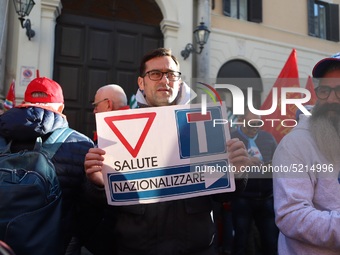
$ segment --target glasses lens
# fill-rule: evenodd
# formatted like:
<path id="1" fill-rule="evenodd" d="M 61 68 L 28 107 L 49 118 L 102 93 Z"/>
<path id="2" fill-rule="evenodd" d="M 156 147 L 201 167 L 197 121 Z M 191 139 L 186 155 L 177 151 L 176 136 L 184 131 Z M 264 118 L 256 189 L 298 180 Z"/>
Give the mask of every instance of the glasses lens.
<path id="1" fill-rule="evenodd" d="M 334 88 L 335 93 L 337 98 L 340 99 L 340 86 L 338 86 Z"/>
<path id="2" fill-rule="evenodd" d="M 316 94 L 319 99 L 326 99 L 328 98 L 330 94 L 331 88 L 326 86 L 319 86 L 319 87 L 315 89 Z"/>
<path id="3" fill-rule="evenodd" d="M 147 73 L 150 79 L 154 81 L 158 81 L 162 79 L 163 75 L 163 73 L 167 77 L 169 81 L 175 81 L 179 80 L 181 73 L 179 72 L 173 71 L 167 72 L 155 71 L 154 71 L 147 72 Z"/>
<path id="4" fill-rule="evenodd" d="M 252 121 L 248 122 L 248 127 L 251 128 L 258 128 L 262 126 L 264 124 L 261 122 L 250 122 Z"/>
<path id="5" fill-rule="evenodd" d="M 157 81 L 161 79 L 163 75 L 163 73 L 159 71 L 151 71 L 147 73 L 149 74 L 148 75 L 151 80 Z"/>
<path id="6" fill-rule="evenodd" d="M 180 77 L 180 73 L 178 72 L 168 72 L 168 79 L 172 81 L 177 81 Z"/>

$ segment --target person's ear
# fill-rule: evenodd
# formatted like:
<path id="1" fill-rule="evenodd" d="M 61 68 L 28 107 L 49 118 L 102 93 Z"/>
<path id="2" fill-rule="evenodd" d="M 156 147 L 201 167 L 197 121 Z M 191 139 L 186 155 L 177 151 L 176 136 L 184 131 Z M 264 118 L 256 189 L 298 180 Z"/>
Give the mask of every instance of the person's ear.
<path id="1" fill-rule="evenodd" d="M 62 113 L 64 109 L 64 104 L 60 104 L 60 106 L 58 108 L 58 112 Z"/>
<path id="2" fill-rule="evenodd" d="M 110 111 L 114 110 L 114 104 L 112 100 L 108 99 L 107 102 L 108 100 L 108 110 Z"/>
<path id="3" fill-rule="evenodd" d="M 139 89 L 143 91 L 144 89 L 144 78 L 139 76 L 138 79 L 138 83 Z"/>

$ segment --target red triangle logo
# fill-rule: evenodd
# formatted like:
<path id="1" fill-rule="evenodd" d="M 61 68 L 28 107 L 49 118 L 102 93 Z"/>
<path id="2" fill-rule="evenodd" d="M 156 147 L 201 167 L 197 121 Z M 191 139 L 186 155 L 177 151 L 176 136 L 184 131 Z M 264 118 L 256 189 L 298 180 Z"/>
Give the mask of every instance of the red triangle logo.
<path id="1" fill-rule="evenodd" d="M 156 116 L 156 112 L 152 112 L 150 113 L 145 113 L 126 115 L 117 116 L 105 117 L 104 120 L 116 135 L 129 152 L 134 158 L 137 156 L 144 141 Z M 137 142 L 135 147 L 133 148 L 114 123 L 116 121 L 128 120 L 135 119 L 143 119 L 141 118 L 146 118 L 148 119 L 146 124 L 142 132 L 140 137 Z"/>

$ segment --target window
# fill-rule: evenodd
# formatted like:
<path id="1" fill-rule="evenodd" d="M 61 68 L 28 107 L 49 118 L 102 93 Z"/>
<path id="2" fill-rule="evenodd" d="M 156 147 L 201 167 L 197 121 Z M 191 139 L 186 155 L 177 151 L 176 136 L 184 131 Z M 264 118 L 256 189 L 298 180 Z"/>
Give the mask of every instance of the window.
<path id="1" fill-rule="evenodd" d="M 308 0 L 308 31 L 310 36 L 312 36 L 324 39 L 339 42 L 339 9 L 337 4 L 333 4 L 321 1 L 313 0 Z"/>
<path id="2" fill-rule="evenodd" d="M 238 19 L 247 20 L 247 14 L 246 9 L 247 11 L 247 0 L 224 0 L 224 14 L 227 16 Z"/>
<path id="3" fill-rule="evenodd" d="M 263 91 L 263 86 L 262 81 L 258 72 L 251 64 L 242 60 L 236 59 L 227 62 L 223 64 L 218 72 L 216 82 L 220 84 L 231 84 L 235 85 L 241 89 L 243 93 L 245 99 L 245 103 L 248 104 L 247 97 L 248 99 L 248 88 L 251 87 L 253 88 L 253 104 L 255 108 L 259 109 L 261 105 L 261 94 Z M 227 91 L 224 89 L 216 89 L 226 103 L 228 108 L 232 110 L 232 99 L 231 92 Z"/>
<path id="4" fill-rule="evenodd" d="M 245 20 L 258 23 L 262 22 L 262 0 L 223 0 L 223 14 L 230 17 L 238 19 Z"/>

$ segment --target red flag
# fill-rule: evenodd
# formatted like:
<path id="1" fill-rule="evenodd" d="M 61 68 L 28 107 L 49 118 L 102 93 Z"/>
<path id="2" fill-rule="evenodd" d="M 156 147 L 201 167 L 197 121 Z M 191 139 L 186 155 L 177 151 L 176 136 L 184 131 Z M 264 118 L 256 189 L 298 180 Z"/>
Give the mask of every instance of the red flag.
<path id="1" fill-rule="evenodd" d="M 13 80 L 11 84 L 8 92 L 4 103 L 4 107 L 7 109 L 9 109 L 15 106 L 15 80 Z"/>
<path id="2" fill-rule="evenodd" d="M 275 138 L 277 142 L 280 142 L 284 135 L 288 133 L 295 124 L 295 122 L 290 121 L 287 119 L 291 119 L 295 120 L 295 116 L 297 108 L 295 105 L 287 105 L 286 110 L 286 115 L 282 116 L 281 113 L 281 88 L 286 87 L 300 87 L 299 83 L 299 79 L 297 61 L 296 51 L 294 48 L 291 53 L 279 75 L 272 88 L 277 88 L 277 95 L 278 97 L 276 109 L 272 114 L 268 115 L 262 116 L 264 123 L 262 129 L 267 131 L 271 133 Z M 273 100 L 272 89 L 269 94 L 260 109 L 262 110 L 266 110 L 270 109 L 273 103 L 272 100 Z M 301 98 L 301 93 L 287 93 L 286 98 Z"/>
<path id="3" fill-rule="evenodd" d="M 311 99 L 306 103 L 304 104 L 307 105 L 315 105 L 316 101 L 317 101 L 317 97 L 314 90 L 315 87 L 314 86 L 313 80 L 312 80 L 311 76 L 309 76 L 306 84 L 305 88 L 309 90 L 311 94 Z"/>

